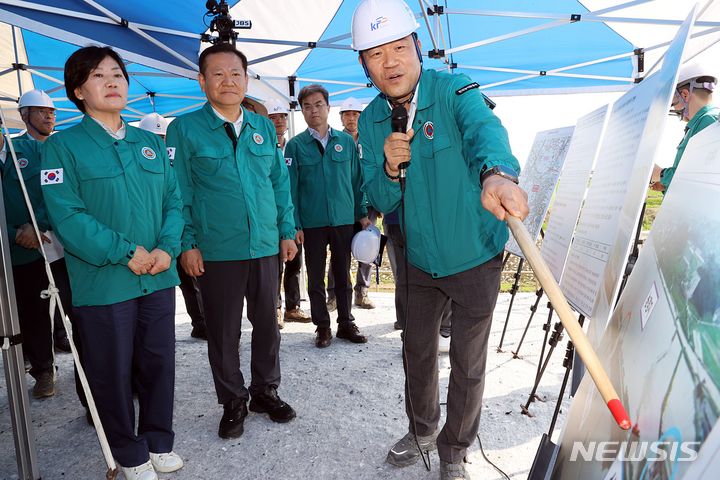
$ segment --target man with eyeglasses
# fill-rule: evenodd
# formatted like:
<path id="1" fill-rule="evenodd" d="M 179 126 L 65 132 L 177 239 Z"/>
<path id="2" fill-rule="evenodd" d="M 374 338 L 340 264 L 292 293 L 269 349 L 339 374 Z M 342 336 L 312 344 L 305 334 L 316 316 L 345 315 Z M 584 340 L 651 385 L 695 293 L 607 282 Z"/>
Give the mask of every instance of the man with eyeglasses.
<path id="1" fill-rule="evenodd" d="M 338 325 L 336 336 L 354 343 L 364 343 L 368 340 L 359 330 L 351 313 L 351 287 L 348 275 L 351 253 L 351 243 L 354 232 L 353 224 L 358 220 L 364 229 L 370 225 L 361 190 L 362 178 L 358 154 L 354 140 L 350 135 L 330 128 L 328 122 L 329 109 L 329 92 L 319 84 L 305 86 L 300 92 L 298 98 L 308 129 L 289 141 L 284 152 L 290 174 L 292 198 L 295 210 L 296 238 L 297 243 L 304 244 L 312 322 L 317 326 L 315 345 L 319 348 L 329 347 L 332 339 L 331 325 L 326 299 L 324 278 L 327 246 L 331 251 L 330 265 L 335 279 L 335 293 L 337 301 Z"/>
<path id="2" fill-rule="evenodd" d="M 26 126 L 26 133 L 16 138 L 20 140 L 34 140 L 42 143 L 52 134 L 56 120 L 56 110 L 53 102 L 47 93 L 42 90 L 31 90 L 24 93 L 19 99 L 18 106 L 21 117 Z M 70 352 L 70 346 L 66 331 L 59 315 L 57 313 L 54 320 L 54 344 L 56 349 L 63 352 Z M 60 270 L 55 276 L 67 277 L 64 260 L 60 263 L 52 262 L 53 270 Z M 69 308 L 70 302 L 65 302 Z M 80 395 L 81 388 L 77 391 Z M 58 241 L 54 237 L 52 241 Z"/>
<path id="3" fill-rule="evenodd" d="M 652 189 L 666 193 L 681 160 L 688 142 L 696 134 L 720 119 L 720 108 L 712 106 L 712 94 L 717 84 L 718 79 L 717 75 L 709 73 L 710 69 L 697 63 L 691 63 L 683 66 L 678 73 L 678 81 L 675 94 L 672 100 L 671 113 L 677 115 L 681 121 L 686 122 L 685 135 L 677 148 L 677 152 L 672 167 L 664 168 L 655 165 L 650 184 Z"/>

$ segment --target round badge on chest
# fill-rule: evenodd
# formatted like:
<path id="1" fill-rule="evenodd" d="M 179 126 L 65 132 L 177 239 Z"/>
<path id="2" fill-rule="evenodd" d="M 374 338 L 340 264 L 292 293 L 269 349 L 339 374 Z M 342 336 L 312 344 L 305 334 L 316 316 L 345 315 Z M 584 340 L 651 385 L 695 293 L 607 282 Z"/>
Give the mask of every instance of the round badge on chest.
<path id="1" fill-rule="evenodd" d="M 423 132 L 426 138 L 430 140 L 434 139 L 434 126 L 432 122 L 428 120 L 423 126 Z"/>
<path id="2" fill-rule="evenodd" d="M 252 136 L 254 142 L 258 145 L 260 145 L 264 143 L 264 139 L 262 135 L 258 133 L 254 133 Z"/>
<path id="3" fill-rule="evenodd" d="M 28 166 L 29 162 L 26 158 L 21 158 L 16 162 L 18 162 L 18 166 L 22 169 L 26 168 Z"/>
<path id="4" fill-rule="evenodd" d="M 338 144 L 339 145 L 335 145 L 334 150 L 339 153 L 343 151 L 343 146 Z"/>
<path id="5" fill-rule="evenodd" d="M 152 160 L 156 158 L 156 154 L 154 150 L 151 148 L 146 146 L 142 148 L 141 152 L 144 157 L 149 160 Z"/>

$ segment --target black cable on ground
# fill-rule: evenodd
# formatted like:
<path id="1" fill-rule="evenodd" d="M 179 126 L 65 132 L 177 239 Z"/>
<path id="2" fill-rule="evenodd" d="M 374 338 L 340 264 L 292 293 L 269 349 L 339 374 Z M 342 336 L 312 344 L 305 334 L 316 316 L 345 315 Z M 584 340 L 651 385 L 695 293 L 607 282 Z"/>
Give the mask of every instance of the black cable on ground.
<path id="1" fill-rule="evenodd" d="M 406 351 L 406 346 L 408 326 L 409 287 L 408 280 L 408 252 L 407 233 L 405 221 L 405 177 L 400 178 L 401 199 L 400 203 L 401 207 L 401 231 L 403 238 L 404 247 L 405 283 L 405 303 L 403 336 L 402 351 L 405 369 L 405 377 L 406 397 L 410 412 L 411 421 L 413 425 L 413 436 L 424 465 L 427 471 L 431 471 L 430 456 L 429 451 L 423 452 L 418 439 L 414 410 L 410 393 L 409 369 Z"/>

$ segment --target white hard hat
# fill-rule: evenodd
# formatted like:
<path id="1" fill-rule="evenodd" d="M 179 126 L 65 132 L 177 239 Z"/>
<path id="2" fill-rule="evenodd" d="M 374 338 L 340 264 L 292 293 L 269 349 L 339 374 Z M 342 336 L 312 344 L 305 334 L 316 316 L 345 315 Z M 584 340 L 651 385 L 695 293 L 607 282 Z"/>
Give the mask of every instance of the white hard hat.
<path id="1" fill-rule="evenodd" d="M 268 111 L 268 115 L 279 114 L 288 114 L 289 112 L 288 108 L 287 103 L 281 101 L 277 99 L 271 99 L 264 103 Z"/>
<path id="2" fill-rule="evenodd" d="M 381 233 L 373 224 L 365 229 L 355 234 L 351 243 L 351 250 L 353 255 L 358 262 L 368 264 L 374 263 L 380 251 L 381 239 Z"/>
<path id="3" fill-rule="evenodd" d="M 354 11 L 351 28 L 352 32 L 352 49 L 361 51 L 376 47 L 405 37 L 420 28 L 413 12 L 403 0 L 363 0 Z"/>
<path id="4" fill-rule="evenodd" d="M 712 92 L 718 81 L 718 75 L 709 72 L 709 68 L 705 65 L 695 62 L 691 63 L 687 63 L 681 66 L 679 70 L 677 85 L 679 86 L 691 83 L 693 88 L 704 88 Z M 713 82 L 695 82 L 694 80 L 701 77 L 709 77 L 713 78 Z"/>
<path id="5" fill-rule="evenodd" d="M 41 90 L 30 90 L 22 95 L 19 100 L 18 104 L 18 108 L 31 107 L 42 107 L 55 109 L 54 103 L 47 93 Z"/>
<path id="6" fill-rule="evenodd" d="M 358 99 L 351 97 L 343 101 L 340 107 L 340 113 L 347 111 L 353 111 L 362 112 L 362 105 Z"/>
<path id="7" fill-rule="evenodd" d="M 139 123 L 138 127 L 142 129 L 158 135 L 166 135 L 167 128 L 168 124 L 167 120 L 160 115 L 156 113 L 151 113 L 142 117 Z"/>

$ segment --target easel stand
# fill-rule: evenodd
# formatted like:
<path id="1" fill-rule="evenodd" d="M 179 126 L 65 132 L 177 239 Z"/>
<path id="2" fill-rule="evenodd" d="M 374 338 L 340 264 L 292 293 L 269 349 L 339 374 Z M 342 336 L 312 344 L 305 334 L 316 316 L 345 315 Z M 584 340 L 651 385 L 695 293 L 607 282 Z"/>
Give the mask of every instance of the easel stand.
<path id="1" fill-rule="evenodd" d="M 511 296 L 505 321 L 501 337 L 500 342 L 496 350 L 499 353 L 503 352 L 502 348 L 508 325 L 515 297 L 519 289 L 519 285 L 521 277 L 521 273 L 524 262 L 524 258 L 519 257 L 518 267 L 514 275 L 514 282 L 510 290 Z M 511 254 L 507 252 L 506 260 L 502 263 L 505 263 Z"/>
<path id="2" fill-rule="evenodd" d="M 516 349 L 513 353 L 513 358 L 515 359 L 519 358 L 519 352 L 527 333 L 532 320 L 536 312 L 539 305 L 541 299 L 544 293 L 542 287 L 535 292 L 536 296 L 536 300 L 533 306 L 530 307 L 531 313 L 524 330 L 520 340 Z M 548 303 L 548 308 L 552 308 L 549 302 Z"/>
<path id="3" fill-rule="evenodd" d="M 572 341 L 568 341 L 563 365 L 565 368 L 565 372 L 549 428 L 548 433 L 543 435 L 527 480 L 550 480 L 558 456 L 560 447 L 551 441 L 552 436 L 561 408 L 563 397 L 572 371 L 571 396 L 575 395 L 584 371 L 584 367 L 581 361 L 577 356 Z M 625 287 L 639 255 L 639 248 L 642 243 L 640 236 L 647 203 L 644 203 L 641 212 L 632 250 L 628 258 L 618 294 L 615 300 L 616 305 Z M 535 384 L 526 404 L 521 407 L 522 413 L 532 417 L 533 416 L 529 411 L 529 405 L 536 399 L 541 399 L 536 394 L 537 387 L 556 344 L 560 340 L 562 332 L 562 325 L 557 322 L 552 336 L 557 338 L 553 345 L 553 338 L 550 339 L 551 348 L 546 359 L 539 368 Z M 577 321 L 583 326 L 585 318 L 582 314 Z M 550 321 L 550 315 L 548 321 L 543 327 L 546 331 L 546 338 Z M 540 357 L 542 361 L 545 343 L 544 342 Z"/>

